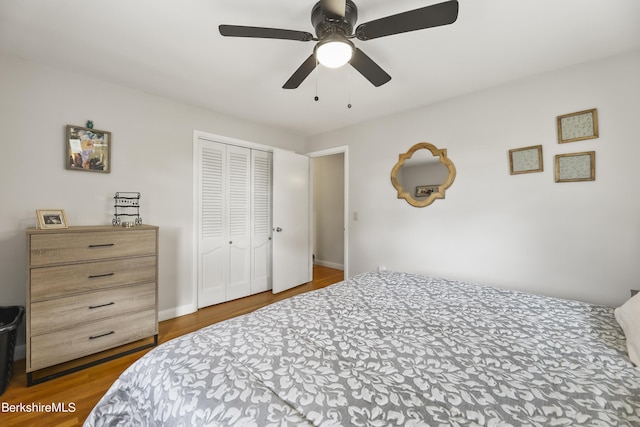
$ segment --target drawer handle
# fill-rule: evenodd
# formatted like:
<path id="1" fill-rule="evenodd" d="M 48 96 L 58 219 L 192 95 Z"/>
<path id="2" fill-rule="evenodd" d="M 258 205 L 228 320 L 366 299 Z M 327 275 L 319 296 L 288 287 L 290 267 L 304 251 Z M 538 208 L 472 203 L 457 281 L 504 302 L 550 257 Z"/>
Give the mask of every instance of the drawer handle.
<path id="1" fill-rule="evenodd" d="M 114 334 L 115 332 L 113 331 L 111 331 L 103 334 L 91 336 L 88 338 L 91 340 L 96 339 L 110 335 Z"/>
<path id="2" fill-rule="evenodd" d="M 89 248 L 93 248 L 108 247 L 114 246 L 114 243 L 110 243 L 106 244 L 93 244 L 88 246 Z"/>
<path id="3" fill-rule="evenodd" d="M 92 275 L 88 276 L 89 279 L 99 278 L 112 276 L 115 274 L 113 273 L 108 273 L 104 274 Z"/>
<path id="4" fill-rule="evenodd" d="M 110 302 L 108 303 L 99 305 L 91 306 L 87 307 L 90 309 L 95 309 L 103 307 L 110 306 L 115 304 L 114 302 Z"/>

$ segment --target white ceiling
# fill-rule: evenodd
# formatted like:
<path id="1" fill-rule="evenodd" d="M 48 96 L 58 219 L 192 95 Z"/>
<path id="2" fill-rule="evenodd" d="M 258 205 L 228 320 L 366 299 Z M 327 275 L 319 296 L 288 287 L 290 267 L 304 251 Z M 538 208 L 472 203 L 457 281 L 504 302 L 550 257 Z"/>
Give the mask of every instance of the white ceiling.
<path id="1" fill-rule="evenodd" d="M 221 37 L 217 25 L 226 24 L 272 27 L 314 32 L 310 20 L 313 0 L 0 0 L 0 51 L 222 112 L 226 114 L 309 136 L 399 112 L 532 75 L 634 50 L 640 48 L 640 0 L 460 0 L 458 21 L 451 25 L 355 43 L 393 77 L 388 84 L 375 88 L 350 66 L 335 70 L 320 68 L 295 90 L 281 89 L 282 85 L 313 50 L 314 42 Z M 355 0 L 359 13 L 357 24 L 435 3 L 441 0 Z M 320 100 L 315 102 L 316 89 Z"/>

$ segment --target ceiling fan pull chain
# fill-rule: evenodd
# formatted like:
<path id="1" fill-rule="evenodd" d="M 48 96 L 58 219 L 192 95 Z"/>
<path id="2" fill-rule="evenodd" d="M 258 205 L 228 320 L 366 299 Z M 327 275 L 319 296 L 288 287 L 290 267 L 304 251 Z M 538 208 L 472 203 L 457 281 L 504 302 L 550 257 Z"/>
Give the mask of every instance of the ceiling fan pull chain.
<path id="1" fill-rule="evenodd" d="M 316 66 L 314 71 L 316 83 L 315 81 L 315 95 L 314 100 L 317 102 L 319 100 L 318 93 L 318 62 L 316 58 Z"/>
<path id="2" fill-rule="evenodd" d="M 350 109 L 352 108 L 351 99 L 351 69 L 349 66 L 348 73 L 348 103 L 347 107 Z"/>

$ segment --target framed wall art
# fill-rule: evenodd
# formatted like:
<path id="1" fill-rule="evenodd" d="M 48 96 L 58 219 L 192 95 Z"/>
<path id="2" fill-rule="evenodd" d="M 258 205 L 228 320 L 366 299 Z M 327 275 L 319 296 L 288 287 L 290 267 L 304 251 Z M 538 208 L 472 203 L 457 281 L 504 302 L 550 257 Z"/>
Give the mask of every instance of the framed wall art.
<path id="1" fill-rule="evenodd" d="M 37 209 L 36 212 L 38 224 L 38 228 L 43 229 L 51 229 L 68 228 L 68 224 L 66 216 L 65 211 L 61 209 Z"/>
<path id="2" fill-rule="evenodd" d="M 543 172 L 542 145 L 536 145 L 538 146 L 533 146 L 509 150 L 510 170 L 510 175 L 538 172 Z"/>
<path id="3" fill-rule="evenodd" d="M 110 173 L 111 163 L 111 132 L 104 131 L 83 127 L 71 125 L 66 125 L 66 169 L 93 172 Z"/>
<path id="4" fill-rule="evenodd" d="M 590 181 L 595 181 L 595 151 L 586 152 L 563 154 L 555 155 L 555 182 L 567 182 Z"/>
<path id="5" fill-rule="evenodd" d="M 557 117 L 557 121 L 558 143 L 564 143 L 589 139 L 598 138 L 598 122 L 597 109 L 591 109 L 563 115 Z"/>

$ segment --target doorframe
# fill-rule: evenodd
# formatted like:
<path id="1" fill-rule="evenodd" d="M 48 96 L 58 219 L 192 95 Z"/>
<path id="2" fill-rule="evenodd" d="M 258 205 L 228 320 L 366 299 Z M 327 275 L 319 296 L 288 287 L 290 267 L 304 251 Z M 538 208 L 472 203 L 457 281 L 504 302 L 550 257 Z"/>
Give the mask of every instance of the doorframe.
<path id="1" fill-rule="evenodd" d="M 348 243 L 349 231 L 349 174 L 349 151 L 347 145 L 345 145 L 307 153 L 305 154 L 312 159 L 341 153 L 345 156 L 343 160 L 344 164 L 344 228 L 343 239 L 344 247 L 344 280 L 346 280 L 350 277 L 348 273 L 349 265 L 349 247 Z M 311 181 L 311 185 L 310 204 L 313 199 L 314 184 L 313 179 L 313 173 L 310 173 Z M 313 253 L 313 242 L 315 239 L 315 235 L 314 238 L 310 240 L 310 253 Z M 311 209 L 311 224 L 313 224 L 314 219 L 313 209 Z"/>
<path id="2" fill-rule="evenodd" d="M 195 205 L 199 197 L 198 190 L 198 170 L 199 166 L 198 161 L 197 148 L 198 140 L 203 139 L 216 142 L 269 152 L 272 154 L 276 147 L 266 145 L 220 135 L 198 130 L 193 130 L 192 155 L 192 195 L 193 199 L 192 206 L 193 213 L 192 256 L 192 308 L 191 313 L 198 311 L 198 252 L 199 246 L 198 223 L 198 210 Z M 189 313 L 185 312 L 180 315 Z"/>
<path id="3" fill-rule="evenodd" d="M 197 301 L 198 295 L 197 270 L 198 266 L 197 254 L 198 248 L 198 231 L 197 227 L 198 213 L 194 208 L 198 195 L 197 169 L 198 165 L 196 153 L 197 142 L 200 138 L 222 143 L 257 149 L 273 153 L 277 147 L 270 146 L 198 130 L 193 130 L 192 157 L 193 161 L 192 184 L 193 210 L 192 261 L 192 278 L 192 310 L 189 312 L 194 312 L 198 311 L 198 305 Z M 305 153 L 310 159 L 336 154 L 344 153 L 344 273 L 344 280 L 348 279 L 349 261 L 348 241 L 349 233 L 349 166 L 348 145 Z M 310 177 L 311 182 L 310 191 L 313 192 L 313 184 L 311 170 Z M 310 244 L 309 253 L 312 253 L 312 246 L 314 240 L 310 239 Z M 310 204 L 313 197 L 312 192 L 310 195 Z M 311 212 L 311 222 L 313 219 L 313 213 Z M 309 257 L 311 262 L 313 257 Z M 183 312 L 182 314 L 188 314 L 187 312 Z"/>

